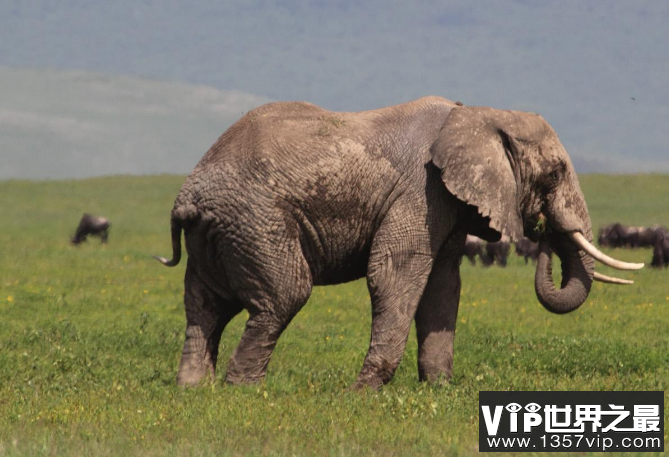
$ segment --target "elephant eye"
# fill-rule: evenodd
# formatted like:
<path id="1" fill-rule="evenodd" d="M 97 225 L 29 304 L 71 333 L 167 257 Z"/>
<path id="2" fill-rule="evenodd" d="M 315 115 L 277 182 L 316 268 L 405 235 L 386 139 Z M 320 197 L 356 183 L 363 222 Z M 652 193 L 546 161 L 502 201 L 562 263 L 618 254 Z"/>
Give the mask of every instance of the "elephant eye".
<path id="1" fill-rule="evenodd" d="M 563 177 L 564 173 L 564 164 L 560 164 L 554 168 L 548 173 L 545 176 L 543 183 L 545 191 L 551 191 L 559 184 Z"/>
<path id="2" fill-rule="evenodd" d="M 552 184 L 556 184 L 559 182 L 560 176 L 560 171 L 558 170 L 553 170 L 549 175 L 549 179 Z"/>

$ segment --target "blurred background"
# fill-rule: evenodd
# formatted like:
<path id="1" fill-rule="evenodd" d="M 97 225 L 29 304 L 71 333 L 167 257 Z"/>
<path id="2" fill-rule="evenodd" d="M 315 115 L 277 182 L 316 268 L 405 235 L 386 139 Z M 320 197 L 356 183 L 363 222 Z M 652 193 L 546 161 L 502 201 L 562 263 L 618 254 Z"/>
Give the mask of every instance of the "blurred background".
<path id="1" fill-rule="evenodd" d="M 0 0 L 0 179 L 78 178 L 114 174 L 188 173 L 220 134 L 247 110 L 271 100 L 306 100 L 333 110 L 355 111 L 396 104 L 427 95 L 438 95 L 465 103 L 539 112 L 554 126 L 580 173 L 669 172 L 669 157 L 666 148 L 669 132 L 669 3 L 657 1 L 471 1 L 463 0 L 407 2 L 398 0 L 346 1 L 250 1 L 120 0 L 112 2 Z"/>

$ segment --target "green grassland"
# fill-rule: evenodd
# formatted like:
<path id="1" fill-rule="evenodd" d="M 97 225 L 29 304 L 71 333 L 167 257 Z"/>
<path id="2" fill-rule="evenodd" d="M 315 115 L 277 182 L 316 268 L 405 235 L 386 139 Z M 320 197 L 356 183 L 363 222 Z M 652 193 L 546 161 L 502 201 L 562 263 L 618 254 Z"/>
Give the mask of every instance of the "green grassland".
<path id="1" fill-rule="evenodd" d="M 417 382 L 415 335 L 411 335 L 404 359 L 393 381 L 379 392 L 348 392 L 368 348 L 371 310 L 364 280 L 335 287 L 316 287 L 309 302 L 285 332 L 276 349 L 264 384 L 236 388 L 222 383 L 226 362 L 240 337 L 246 316 L 242 313 L 227 328 L 222 341 L 216 385 L 186 390 L 175 387 L 175 377 L 184 336 L 183 281 L 185 262 L 170 270 L 153 261 L 151 254 L 170 255 L 169 213 L 183 176 L 148 177 L 114 177 L 75 181 L 32 182 L 0 181 L 0 454 L 61 455 L 468 455 L 478 451 L 478 390 L 666 390 L 669 379 L 669 271 L 614 272 L 602 267 L 599 271 L 637 280 L 633 286 L 622 287 L 596 283 L 587 302 L 576 312 L 561 316 L 549 314 L 537 301 L 533 289 L 533 269 L 513 254 L 506 269 L 473 267 L 466 262 L 462 265 L 463 287 L 456 342 L 454 376 L 448 387 L 430 386 Z M 669 224 L 669 175 L 610 176 L 587 175 L 580 178 L 595 228 L 614 221 L 638 225 Z M 109 244 L 103 247 L 95 237 L 76 249 L 68 241 L 83 211 L 106 215 L 113 223 Z M 615 250 L 621 260 L 650 262 L 651 250 Z"/>

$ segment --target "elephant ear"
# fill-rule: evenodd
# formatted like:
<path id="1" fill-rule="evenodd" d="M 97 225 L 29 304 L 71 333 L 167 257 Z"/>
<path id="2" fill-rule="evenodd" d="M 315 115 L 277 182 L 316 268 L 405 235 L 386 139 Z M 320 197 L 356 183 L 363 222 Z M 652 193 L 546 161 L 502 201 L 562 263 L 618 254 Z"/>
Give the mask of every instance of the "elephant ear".
<path id="1" fill-rule="evenodd" d="M 482 233 L 484 238 L 497 238 L 504 234 L 515 240 L 520 240 L 523 236 L 523 223 L 520 208 L 521 199 L 519 182 L 516 178 L 515 162 L 520 159 L 518 145 L 524 141 L 523 137 L 536 121 L 527 118 L 528 116 L 541 117 L 527 113 L 497 110 L 484 107 L 457 107 L 450 112 L 431 151 L 433 163 L 441 170 L 441 177 L 448 190 L 461 201 L 476 207 L 482 219 L 483 230 L 475 228 L 470 231 Z M 492 229 L 498 233 L 491 234 L 489 229 Z"/>

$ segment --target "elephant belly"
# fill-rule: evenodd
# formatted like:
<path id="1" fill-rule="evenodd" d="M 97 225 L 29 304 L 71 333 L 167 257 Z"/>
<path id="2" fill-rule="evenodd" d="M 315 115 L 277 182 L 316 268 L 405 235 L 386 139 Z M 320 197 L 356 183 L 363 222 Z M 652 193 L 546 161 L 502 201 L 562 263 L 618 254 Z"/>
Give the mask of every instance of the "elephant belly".
<path id="1" fill-rule="evenodd" d="M 365 276 L 367 271 L 368 257 L 368 252 L 356 255 L 352 255 L 347 258 L 328 262 L 310 262 L 310 264 L 314 285 L 330 285 L 343 283 L 358 279 Z"/>
<path id="2" fill-rule="evenodd" d="M 316 221 L 310 221 L 305 218 L 298 222 L 300 244 L 305 258 L 310 268 L 314 285 L 328 285 L 342 283 L 358 279 L 366 275 L 372 236 L 372 228 L 370 222 L 363 220 L 356 221 L 349 219 L 328 219 Z"/>

